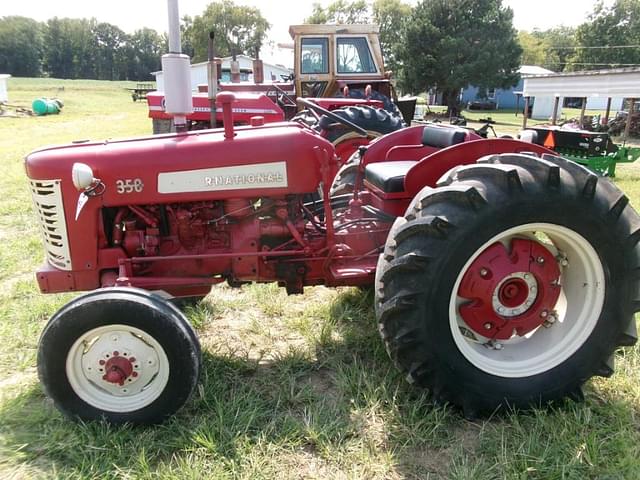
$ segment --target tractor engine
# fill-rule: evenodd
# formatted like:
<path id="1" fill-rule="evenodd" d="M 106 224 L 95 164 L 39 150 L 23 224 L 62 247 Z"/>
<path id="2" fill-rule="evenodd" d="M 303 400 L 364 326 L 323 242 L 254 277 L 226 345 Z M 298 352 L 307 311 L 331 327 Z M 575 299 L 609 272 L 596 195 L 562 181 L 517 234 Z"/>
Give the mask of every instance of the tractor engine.
<path id="1" fill-rule="evenodd" d="M 103 213 L 106 241 L 110 247 L 121 247 L 128 257 L 142 260 L 132 264 L 132 275 L 137 276 L 212 276 L 227 280 L 232 284 L 242 281 L 256 280 L 264 276 L 271 277 L 274 273 L 253 255 L 235 256 L 233 252 L 255 253 L 285 248 L 298 249 L 322 240 L 320 232 L 305 228 L 303 200 L 301 195 L 290 195 L 279 198 L 264 197 L 256 199 L 238 198 L 208 202 L 198 202 L 122 207 L 118 209 L 106 209 Z M 199 261 L 184 263 L 165 261 L 144 262 L 145 257 L 179 257 L 183 259 L 191 254 L 203 256 Z"/>

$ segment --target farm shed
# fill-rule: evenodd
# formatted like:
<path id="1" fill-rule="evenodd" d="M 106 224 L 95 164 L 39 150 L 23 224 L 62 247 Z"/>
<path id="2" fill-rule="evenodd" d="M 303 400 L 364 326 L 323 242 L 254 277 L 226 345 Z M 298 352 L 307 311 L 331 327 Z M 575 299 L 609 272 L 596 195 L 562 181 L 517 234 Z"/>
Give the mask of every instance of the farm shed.
<path id="1" fill-rule="evenodd" d="M 524 76 L 523 97 L 535 98 L 533 104 L 532 119 L 552 119 L 554 110 L 556 108 L 556 120 L 560 117 L 564 98 L 587 98 L 586 109 L 597 109 L 613 111 L 622 109 L 623 99 L 628 98 L 640 98 L 640 68 L 622 68 L 615 69 L 573 72 L 530 76 Z M 609 109 L 607 107 L 610 99 Z"/>
<path id="2" fill-rule="evenodd" d="M 192 90 L 197 90 L 199 84 L 207 84 L 207 62 L 201 62 L 191 65 L 191 86 Z M 264 77 L 265 82 L 278 81 L 282 80 L 281 75 L 289 75 L 291 70 L 281 65 L 274 65 L 263 62 Z M 240 71 L 241 81 L 253 81 L 253 58 L 245 55 L 237 55 L 236 57 L 240 67 Z M 230 73 L 230 69 L 231 57 L 222 57 L 222 82 L 231 82 Z M 151 72 L 156 77 L 157 87 L 158 91 L 164 91 L 164 75 L 162 71 Z"/>

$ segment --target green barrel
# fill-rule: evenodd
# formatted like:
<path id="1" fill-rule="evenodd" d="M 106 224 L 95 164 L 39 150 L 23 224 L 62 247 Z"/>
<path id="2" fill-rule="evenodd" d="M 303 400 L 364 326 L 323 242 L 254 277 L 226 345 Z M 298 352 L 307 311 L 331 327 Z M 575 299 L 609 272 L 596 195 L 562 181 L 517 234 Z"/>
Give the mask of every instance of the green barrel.
<path id="1" fill-rule="evenodd" d="M 61 106 L 60 102 L 54 99 L 38 98 L 32 102 L 32 109 L 36 115 L 59 114 Z"/>

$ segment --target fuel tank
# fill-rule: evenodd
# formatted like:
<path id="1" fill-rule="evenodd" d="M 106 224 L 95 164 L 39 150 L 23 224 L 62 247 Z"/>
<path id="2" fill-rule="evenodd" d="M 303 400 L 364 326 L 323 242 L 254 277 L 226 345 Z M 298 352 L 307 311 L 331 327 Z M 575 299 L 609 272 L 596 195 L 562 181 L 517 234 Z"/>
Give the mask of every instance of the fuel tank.
<path id="1" fill-rule="evenodd" d="M 94 143 L 78 143 L 65 146 L 45 148 L 31 153 L 25 159 L 27 175 L 32 180 L 60 180 L 63 193 L 71 187 L 71 172 L 74 162 L 84 163 L 92 168 L 95 177 L 101 180 L 105 188 L 100 202 L 105 206 L 215 200 L 231 198 L 246 198 L 315 192 L 321 179 L 320 159 L 325 157 L 334 162 L 333 147 L 328 141 L 295 123 L 274 123 L 258 127 L 236 127 L 234 139 L 227 139 L 221 129 Z"/>

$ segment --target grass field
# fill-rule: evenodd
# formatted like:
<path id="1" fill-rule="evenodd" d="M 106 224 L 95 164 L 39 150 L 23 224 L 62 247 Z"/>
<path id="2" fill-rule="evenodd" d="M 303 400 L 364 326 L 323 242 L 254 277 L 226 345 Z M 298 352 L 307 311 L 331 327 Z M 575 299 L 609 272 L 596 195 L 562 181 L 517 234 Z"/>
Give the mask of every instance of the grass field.
<path id="1" fill-rule="evenodd" d="M 39 95 L 58 96 L 66 102 L 62 115 L 38 118 L 0 119 L 0 156 L 3 171 L 0 177 L 0 343 L 4 345 L 0 360 L 0 478 L 194 478 L 279 478 L 552 479 L 638 479 L 640 475 L 640 352 L 638 347 L 618 353 L 615 375 L 609 380 L 595 379 L 586 384 L 586 401 L 525 413 L 504 413 L 482 421 L 468 422 L 454 409 L 433 406 L 425 392 L 410 387 L 392 366 L 378 337 L 369 295 L 355 289 L 308 288 L 303 296 L 290 297 L 273 285 L 244 286 L 240 291 L 217 286 L 201 305 L 187 312 L 204 345 L 204 368 L 197 394 L 176 417 L 160 426 L 144 428 L 114 427 L 101 423 L 81 424 L 64 419 L 44 396 L 35 372 L 35 355 L 38 336 L 50 315 L 69 299 L 70 295 L 40 295 L 31 274 L 43 257 L 22 163 L 24 155 L 38 146 L 87 138 L 99 139 L 142 134 L 151 131 L 144 104 L 132 102 L 120 83 L 77 81 L 10 79 L 9 90 L 12 103 L 28 104 Z M 640 166 L 621 166 L 616 182 L 640 209 Z"/>

